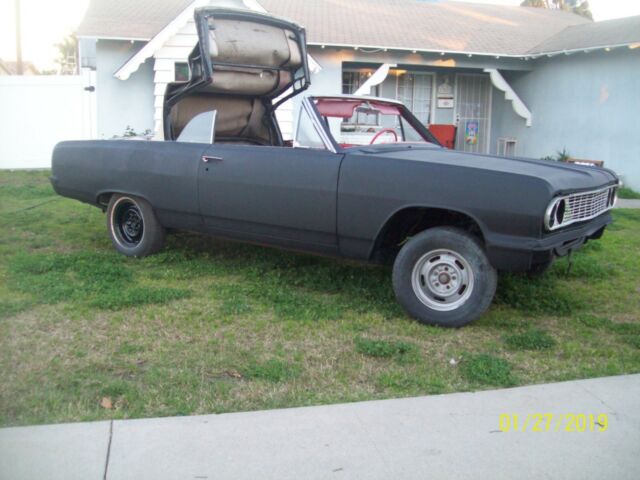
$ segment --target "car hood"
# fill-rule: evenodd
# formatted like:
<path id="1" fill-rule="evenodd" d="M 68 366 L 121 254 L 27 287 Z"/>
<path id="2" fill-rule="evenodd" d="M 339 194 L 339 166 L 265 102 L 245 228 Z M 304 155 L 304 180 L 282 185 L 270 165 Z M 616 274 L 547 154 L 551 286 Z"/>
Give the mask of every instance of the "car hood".
<path id="1" fill-rule="evenodd" d="M 605 168 L 571 164 L 567 163 L 536 159 L 505 157 L 490 155 L 467 153 L 430 146 L 406 146 L 384 146 L 361 149 L 362 153 L 382 155 L 391 159 L 425 162 L 450 166 L 469 168 L 508 174 L 530 176 L 546 181 L 554 193 L 565 193 L 582 190 L 588 190 L 612 184 L 618 183 L 618 178 L 614 172 Z"/>

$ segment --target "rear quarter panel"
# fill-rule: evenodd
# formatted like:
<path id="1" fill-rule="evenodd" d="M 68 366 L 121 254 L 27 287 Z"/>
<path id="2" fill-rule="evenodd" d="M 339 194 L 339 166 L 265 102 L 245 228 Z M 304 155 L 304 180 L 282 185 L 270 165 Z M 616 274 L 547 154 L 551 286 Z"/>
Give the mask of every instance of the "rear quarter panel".
<path id="1" fill-rule="evenodd" d="M 199 157 L 206 146 L 195 144 L 183 144 L 171 142 L 136 141 L 120 140 L 99 140 L 95 141 L 60 142 L 54 149 L 52 163 L 52 184 L 57 193 L 88 203 L 97 205 L 99 196 L 105 193 L 125 193 L 141 197 L 149 201 L 154 208 L 160 220 L 165 226 L 184 227 L 199 221 L 197 195 L 197 172 Z"/>

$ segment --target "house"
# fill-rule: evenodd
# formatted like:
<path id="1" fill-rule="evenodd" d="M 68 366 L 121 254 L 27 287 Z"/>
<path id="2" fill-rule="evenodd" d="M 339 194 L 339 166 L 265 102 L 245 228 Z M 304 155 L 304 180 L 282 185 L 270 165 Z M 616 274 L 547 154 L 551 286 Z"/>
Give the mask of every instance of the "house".
<path id="1" fill-rule="evenodd" d="M 18 75 L 18 67 L 16 61 L 4 61 L 0 58 L 0 76 Z M 28 75 L 26 76 L 36 75 L 40 75 L 39 70 L 32 63 L 24 60 L 22 65 L 23 71 L 22 75 Z"/>
<path id="2" fill-rule="evenodd" d="M 127 124 L 140 131 L 149 128 L 162 136 L 162 104 L 166 83 L 188 76 L 187 56 L 197 41 L 192 13 L 197 6 L 212 4 L 263 11 L 294 20 L 306 27 L 312 75 L 309 93 L 327 94 L 346 93 L 368 94 L 399 99 L 409 106 L 416 116 L 456 149 L 486 154 L 502 154 L 540 158 L 565 150 L 574 158 L 600 160 L 623 176 L 625 183 L 640 189 L 640 146 L 633 127 L 640 104 L 640 16 L 595 23 L 569 12 L 523 7 L 458 2 L 443 0 L 220 0 L 208 2 L 203 0 L 92 0 L 78 32 L 82 65 L 96 68 L 97 130 L 104 139 L 123 132 Z M 284 135 L 292 135 L 297 98 L 277 112 Z"/>
<path id="3" fill-rule="evenodd" d="M 0 76 L 5 76 L 12 75 L 12 72 L 9 66 L 1 59 L 0 60 Z"/>

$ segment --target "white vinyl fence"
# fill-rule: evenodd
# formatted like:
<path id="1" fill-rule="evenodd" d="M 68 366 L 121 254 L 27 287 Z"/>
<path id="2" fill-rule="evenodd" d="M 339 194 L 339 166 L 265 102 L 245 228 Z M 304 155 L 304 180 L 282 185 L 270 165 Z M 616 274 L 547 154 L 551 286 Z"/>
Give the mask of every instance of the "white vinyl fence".
<path id="1" fill-rule="evenodd" d="M 95 112 L 95 93 L 85 89 L 95 84 L 93 71 L 85 71 L 82 75 L 74 76 L 0 76 L 0 169 L 14 169 L 47 168 L 51 166 L 51 153 L 56 143 L 63 140 L 84 139 L 95 138 L 96 133 Z"/>

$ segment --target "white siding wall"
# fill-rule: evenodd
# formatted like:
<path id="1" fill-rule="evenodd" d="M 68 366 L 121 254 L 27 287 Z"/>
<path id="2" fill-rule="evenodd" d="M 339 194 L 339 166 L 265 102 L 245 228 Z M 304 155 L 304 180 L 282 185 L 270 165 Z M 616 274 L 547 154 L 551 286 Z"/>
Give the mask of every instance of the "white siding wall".
<path id="1" fill-rule="evenodd" d="M 163 104 L 165 91 L 168 83 L 173 82 L 175 77 L 175 63 L 186 62 L 188 57 L 198 40 L 194 21 L 192 19 L 162 46 L 154 55 L 154 126 L 155 138 L 160 140 L 164 138 L 163 129 Z"/>
<path id="2" fill-rule="evenodd" d="M 123 64 L 143 46 L 144 42 L 135 42 L 115 40 L 98 40 L 96 54 L 96 84 L 98 131 L 98 138 L 109 139 L 113 137 L 122 135 L 128 125 L 137 132 L 142 132 L 153 127 L 153 60 L 149 59 L 145 62 L 125 81 L 116 78 L 114 74 Z"/>

